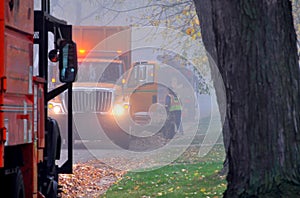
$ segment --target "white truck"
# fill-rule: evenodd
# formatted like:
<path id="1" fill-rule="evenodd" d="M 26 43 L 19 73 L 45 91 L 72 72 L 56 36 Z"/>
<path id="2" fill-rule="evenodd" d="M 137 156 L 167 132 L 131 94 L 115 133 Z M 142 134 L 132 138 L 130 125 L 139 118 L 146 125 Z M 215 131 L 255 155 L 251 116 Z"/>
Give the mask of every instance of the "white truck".
<path id="1" fill-rule="evenodd" d="M 130 27 L 124 26 L 99 27 L 73 26 L 73 40 L 77 43 L 78 55 L 78 60 L 79 74 L 77 80 L 73 85 L 73 94 L 72 98 L 74 125 L 74 134 L 75 140 L 90 140 L 97 139 L 97 130 L 95 133 L 95 127 L 90 127 L 94 123 L 87 124 L 85 122 L 86 127 L 82 133 L 80 121 L 82 117 L 87 118 L 90 114 L 97 115 L 101 127 L 109 138 L 117 145 L 123 147 L 128 147 L 128 135 L 119 128 L 113 117 L 113 109 L 114 109 L 116 89 L 121 88 L 116 83 L 128 69 L 131 63 L 131 55 L 130 51 L 131 43 L 131 32 Z M 68 101 L 68 94 L 62 94 L 49 103 L 51 107 L 49 113 L 52 117 L 56 118 L 61 125 L 62 135 L 64 140 L 65 129 L 64 122 L 66 118 L 66 113 Z M 52 79 L 53 87 L 57 87 L 56 80 Z"/>

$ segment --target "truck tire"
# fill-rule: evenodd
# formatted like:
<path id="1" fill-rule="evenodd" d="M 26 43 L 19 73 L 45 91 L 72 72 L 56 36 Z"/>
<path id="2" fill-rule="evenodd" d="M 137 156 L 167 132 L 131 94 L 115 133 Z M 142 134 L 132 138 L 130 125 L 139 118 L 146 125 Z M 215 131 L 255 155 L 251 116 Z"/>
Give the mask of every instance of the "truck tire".
<path id="1" fill-rule="evenodd" d="M 46 197 L 49 198 L 57 198 L 58 196 L 58 183 L 55 181 L 54 181 L 49 185 L 51 185 L 49 189 L 49 195 L 48 193 Z"/>
<path id="2" fill-rule="evenodd" d="M 115 129 L 109 128 L 104 129 L 104 130 L 107 136 L 115 145 L 120 147 L 121 148 L 128 150 L 130 145 L 131 140 L 131 136 L 125 132 L 121 129 L 119 128 Z"/>
<path id="3" fill-rule="evenodd" d="M 124 131 L 113 118 L 114 117 L 103 116 L 99 116 L 99 123 L 100 123 L 104 133 L 112 142 L 112 143 L 121 148 L 128 150 L 130 146 L 131 138 L 132 138 L 131 135 Z"/>
<path id="4" fill-rule="evenodd" d="M 20 168 L 17 168 L 16 174 L 15 172 L 14 174 L 7 176 L 10 177 L 9 180 L 11 183 L 12 184 L 11 195 L 12 198 L 25 198 L 25 189 L 24 185 L 23 176 L 21 171 Z"/>

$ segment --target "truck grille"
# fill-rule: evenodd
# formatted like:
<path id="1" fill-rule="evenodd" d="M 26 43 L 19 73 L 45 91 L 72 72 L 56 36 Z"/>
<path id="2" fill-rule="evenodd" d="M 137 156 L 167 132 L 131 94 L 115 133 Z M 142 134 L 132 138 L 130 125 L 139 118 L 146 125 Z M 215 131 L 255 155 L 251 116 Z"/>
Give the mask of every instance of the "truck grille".
<path id="1" fill-rule="evenodd" d="M 73 106 L 73 113 L 88 112 L 98 113 L 103 112 L 107 112 L 111 109 L 113 98 L 113 94 L 111 90 L 103 89 L 89 89 L 91 90 L 85 89 L 86 90 L 78 89 L 73 89 L 73 102 L 72 100 Z M 63 101 L 63 106 L 67 111 L 67 105 L 68 97 L 66 93 L 64 93 L 63 96 L 64 100 Z"/>

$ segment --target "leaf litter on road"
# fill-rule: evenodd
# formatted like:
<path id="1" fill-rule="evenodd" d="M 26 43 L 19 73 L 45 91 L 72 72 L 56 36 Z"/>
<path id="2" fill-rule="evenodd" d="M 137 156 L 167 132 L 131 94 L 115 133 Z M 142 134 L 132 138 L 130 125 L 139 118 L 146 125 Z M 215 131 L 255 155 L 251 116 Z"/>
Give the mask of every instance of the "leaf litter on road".
<path id="1" fill-rule="evenodd" d="M 104 193 L 109 187 L 122 178 L 126 171 L 120 170 L 115 169 L 105 164 L 98 160 L 94 160 L 83 163 L 78 163 L 73 166 L 73 174 L 64 174 L 59 176 L 59 184 L 62 185 L 62 189 L 61 198 L 86 198 L 99 197 L 99 195 Z"/>

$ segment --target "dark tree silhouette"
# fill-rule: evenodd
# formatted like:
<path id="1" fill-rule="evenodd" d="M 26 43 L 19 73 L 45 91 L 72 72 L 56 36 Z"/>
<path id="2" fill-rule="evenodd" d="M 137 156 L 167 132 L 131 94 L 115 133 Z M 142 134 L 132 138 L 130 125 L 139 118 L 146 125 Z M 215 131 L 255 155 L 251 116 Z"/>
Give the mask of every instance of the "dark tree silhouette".
<path id="1" fill-rule="evenodd" d="M 229 170 L 227 178 L 228 184 L 224 197 L 300 197 L 300 123 L 299 110 L 300 92 L 299 88 L 300 78 L 296 41 L 296 35 L 293 23 L 291 2 L 287 0 L 263 0 L 259 1 L 247 0 L 194 0 L 202 31 L 203 40 L 207 49 L 215 60 L 225 83 L 227 106 L 227 115 L 229 131 L 227 155 L 229 160 Z"/>

